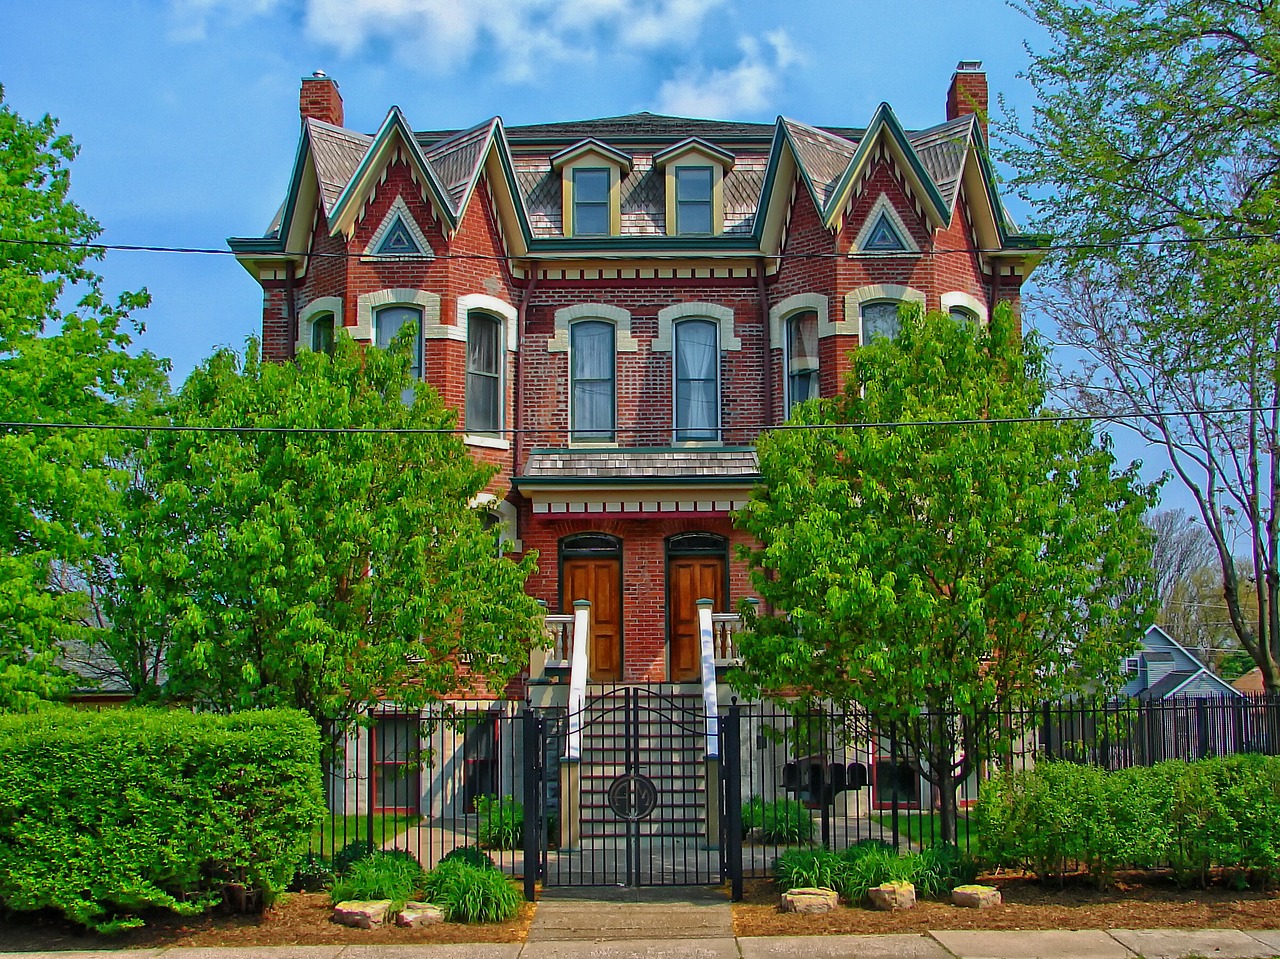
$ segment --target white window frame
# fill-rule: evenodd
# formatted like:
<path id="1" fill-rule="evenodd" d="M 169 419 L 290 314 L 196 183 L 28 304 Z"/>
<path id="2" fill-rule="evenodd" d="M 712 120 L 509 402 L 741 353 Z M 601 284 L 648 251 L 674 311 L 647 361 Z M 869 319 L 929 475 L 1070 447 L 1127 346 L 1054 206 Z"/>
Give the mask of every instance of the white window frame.
<path id="1" fill-rule="evenodd" d="M 487 310 L 475 309 L 468 311 L 466 328 L 467 338 L 464 350 L 463 373 L 464 371 L 462 416 L 464 429 L 469 431 L 463 435 L 477 439 L 497 439 L 501 437 L 506 422 L 506 369 L 507 365 L 506 330 L 508 323 L 500 316 Z M 467 422 L 467 412 L 471 372 L 470 365 L 470 350 L 471 316 L 474 312 L 497 325 L 497 422 L 495 428 L 488 430 L 479 430 L 474 434 L 469 432 L 471 424 Z M 488 436 L 495 432 L 498 436 Z M 480 374 L 487 377 L 487 372 Z"/>
<path id="2" fill-rule="evenodd" d="M 791 370 L 790 343 L 789 328 L 795 319 L 805 314 L 817 312 L 808 307 L 793 310 L 782 318 L 782 331 L 783 345 L 782 349 L 783 403 L 784 420 L 790 419 L 792 408 L 790 389 Z M 819 348 L 819 355 L 815 355 L 815 365 L 813 370 L 819 379 L 819 395 L 821 395 L 821 361 Z M 817 332 L 821 331 L 821 314 L 817 314 L 816 320 Z M 815 342 L 820 344 L 820 336 Z"/>
<path id="3" fill-rule="evenodd" d="M 507 416 L 508 355 L 517 351 L 517 323 L 518 311 L 512 304 L 488 294 L 465 294 L 457 298 L 455 310 L 455 322 L 453 326 L 441 326 L 437 328 L 443 334 L 439 338 L 455 338 L 454 330 L 464 344 L 464 351 L 468 335 L 469 317 L 472 312 L 483 312 L 501 319 L 505 349 L 501 366 L 500 407 L 500 424 L 505 427 Z M 466 445 L 475 447 L 504 450 L 509 450 L 512 444 L 505 434 L 496 437 L 483 434 L 463 434 L 463 440 Z M 465 418 L 465 384 L 464 380 L 464 414 Z"/>
<path id="4" fill-rule="evenodd" d="M 671 397 L 672 425 L 671 432 L 673 445 L 698 445 L 711 446 L 723 444 L 723 398 L 722 394 L 723 362 L 722 328 L 715 318 L 700 313 L 683 317 L 674 323 L 671 332 L 672 339 L 671 358 Z M 679 438 L 680 431 L 677 424 L 677 400 L 678 386 L 677 367 L 679 326 L 687 322 L 699 322 L 708 323 L 715 330 L 716 340 L 716 376 L 715 393 L 716 399 L 715 438 Z"/>
<path id="5" fill-rule="evenodd" d="M 988 322 L 988 311 L 985 303 L 970 294 L 958 291 L 953 291 L 941 294 L 941 310 L 949 314 L 952 308 L 961 308 L 974 315 L 978 322 L 985 324 Z"/>
<path id="6" fill-rule="evenodd" d="M 343 300 L 338 297 L 320 297 L 307 304 L 299 313 L 295 353 L 311 349 L 312 337 L 311 325 L 317 316 L 328 313 L 334 315 L 334 332 L 335 340 L 339 331 L 343 329 Z"/>

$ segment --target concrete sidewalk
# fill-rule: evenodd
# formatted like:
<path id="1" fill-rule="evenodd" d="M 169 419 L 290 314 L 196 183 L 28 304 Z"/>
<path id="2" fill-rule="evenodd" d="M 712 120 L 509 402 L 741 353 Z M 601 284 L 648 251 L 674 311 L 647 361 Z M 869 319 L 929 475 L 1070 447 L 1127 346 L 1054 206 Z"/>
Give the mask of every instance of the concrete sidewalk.
<path id="1" fill-rule="evenodd" d="M 662 904 L 670 925 L 663 935 L 653 935 L 656 911 L 619 908 L 611 901 L 607 910 L 596 909 L 598 938 L 588 938 L 581 919 L 567 921 L 570 911 L 558 911 L 566 938 L 558 938 L 554 922 L 523 944 L 490 944 L 167 948 L 120 951 L 71 951 L 5 954 L 3 959 L 1136 959 L 1182 959 L 1193 956 L 1214 959 L 1263 959 L 1280 956 L 1280 930 L 1242 932 L 1234 930 L 939 931 L 923 934 L 737 938 L 717 924 L 713 910 L 699 904 Z M 614 912 L 631 919 L 612 919 Z M 642 911 L 651 913 L 639 920 Z"/>

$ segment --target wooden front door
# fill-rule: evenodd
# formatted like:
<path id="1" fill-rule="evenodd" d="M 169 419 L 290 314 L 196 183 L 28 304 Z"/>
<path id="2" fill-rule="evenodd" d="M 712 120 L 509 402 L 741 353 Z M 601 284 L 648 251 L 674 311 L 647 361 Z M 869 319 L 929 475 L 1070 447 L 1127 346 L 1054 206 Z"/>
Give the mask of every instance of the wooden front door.
<path id="1" fill-rule="evenodd" d="M 719 612 L 725 609 L 725 560 L 723 556 L 691 555 L 670 557 L 668 565 L 668 605 L 669 677 L 672 682 L 696 681 L 700 679 L 700 634 L 696 604 L 698 599 L 708 598 L 714 600 L 713 610 Z"/>
<path id="2" fill-rule="evenodd" d="M 572 613 L 574 600 L 585 599 L 591 601 L 590 642 L 588 657 L 588 678 L 594 682 L 622 681 L 622 633 L 621 560 L 615 557 L 590 557 L 586 558 L 567 558 L 563 561 L 562 582 L 563 613 Z"/>

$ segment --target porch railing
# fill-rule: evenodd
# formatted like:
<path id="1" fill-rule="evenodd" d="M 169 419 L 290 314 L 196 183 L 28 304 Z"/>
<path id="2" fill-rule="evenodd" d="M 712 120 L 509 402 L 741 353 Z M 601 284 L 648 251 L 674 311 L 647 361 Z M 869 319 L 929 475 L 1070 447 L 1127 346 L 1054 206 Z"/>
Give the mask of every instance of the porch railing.
<path id="1" fill-rule="evenodd" d="M 741 657 L 737 648 L 736 635 L 743 628 L 742 617 L 736 613 L 721 612 L 711 614 L 712 624 L 712 641 L 714 661 L 717 667 L 737 666 L 741 664 Z M 757 601 L 753 599 L 747 599 L 754 605 Z"/>
<path id="2" fill-rule="evenodd" d="M 570 659 L 574 618 L 573 614 L 551 614 L 544 617 L 546 633 L 550 641 L 550 647 L 546 653 L 545 668 L 570 668 Z"/>

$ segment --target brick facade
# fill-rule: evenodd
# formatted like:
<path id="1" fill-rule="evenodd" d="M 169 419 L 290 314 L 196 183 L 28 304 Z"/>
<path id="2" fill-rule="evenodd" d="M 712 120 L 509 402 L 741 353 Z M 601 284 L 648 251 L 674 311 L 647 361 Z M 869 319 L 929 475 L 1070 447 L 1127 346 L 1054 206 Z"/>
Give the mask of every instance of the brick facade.
<path id="1" fill-rule="evenodd" d="M 539 559 L 528 589 L 555 611 L 565 602 L 558 550 L 564 537 L 583 532 L 606 533 L 622 540 L 623 679 L 632 683 L 668 680 L 668 538 L 679 533 L 706 533 L 725 538 L 730 609 L 751 592 L 747 572 L 734 553 L 741 543 L 721 494 L 704 493 L 698 477 L 675 477 L 657 494 L 641 487 L 655 477 L 580 476 L 558 488 L 521 484 L 541 450 L 569 448 L 570 366 L 565 315 L 589 319 L 595 309 L 615 326 L 616 445 L 621 449 L 674 449 L 672 310 L 720 321 L 719 388 L 720 446 L 749 448 L 762 430 L 785 419 L 787 305 L 826 299 L 818 347 L 821 394 L 841 390 L 861 328 L 857 308 L 846 310 L 846 296 L 871 287 L 918 290 L 931 311 L 962 298 L 986 316 L 998 300 L 1017 304 L 1020 284 L 1032 261 L 988 256 L 977 224 L 1003 221 L 969 206 L 988 198 L 967 196 L 959 170 L 950 170 L 951 210 L 928 214 L 926 192 L 889 150 L 872 151 L 837 210 L 816 174 L 807 187 L 799 169 L 816 162 L 791 140 L 793 179 L 771 185 L 783 215 L 765 221 L 763 208 L 742 213 L 757 218 L 758 249 L 730 235 L 659 250 L 650 234 L 632 250 L 617 236 L 615 252 L 570 247 L 559 231 L 559 179 L 548 158 L 588 135 L 609 142 L 600 126 L 614 120 L 507 130 L 512 170 L 527 173 L 492 182 L 504 144 L 494 138 L 475 156 L 451 145 L 477 141 L 481 133 L 467 130 L 429 146 L 439 160 L 440 197 L 434 195 L 409 143 L 396 146 L 351 209 L 320 205 L 293 213 L 308 220 L 308 251 L 263 255 L 264 239 L 236 250 L 264 288 L 263 339 L 266 356 L 285 361 L 307 334 L 293 320 L 322 298 L 341 300 L 341 325 L 358 338 L 369 338 L 368 302 L 396 291 L 422 292 L 438 305 L 438 316 L 427 316 L 423 350 L 424 377 L 452 407 L 465 409 L 467 347 L 459 299 L 472 296 L 496 309 L 514 348 L 503 352 L 503 437 L 470 447 L 477 458 L 500 468 L 489 490 L 516 519 L 508 534 Z M 626 149 L 651 156 L 691 135 L 707 138 L 723 127 L 723 147 L 747 169 L 759 168 L 790 129 L 637 116 L 614 122 Z M 367 248 L 396 204 L 410 216 L 433 255 L 391 260 L 366 256 Z M 869 255 L 855 247 L 860 231 L 887 199 L 915 250 Z M 306 78 L 300 99 L 303 116 L 341 125 L 342 103 L 332 79 Z M 981 72 L 959 71 L 946 98 L 949 120 L 986 109 L 986 81 Z M 816 141 L 825 138 L 853 157 L 856 143 L 817 128 L 804 128 Z M 522 184 L 524 207 L 512 210 L 508 183 Z M 516 237 L 511 223 L 527 215 L 526 236 Z M 462 178 L 462 156 L 472 165 L 472 189 Z M 328 132 L 310 126 L 314 152 Z M 635 169 L 660 178 L 648 158 Z M 642 196 L 646 185 L 638 178 L 627 197 Z M 333 153 L 315 176 L 332 175 Z M 381 144 L 364 136 L 371 157 Z M 725 218 L 732 215 L 726 178 Z M 608 503 L 588 504 L 594 490 Z"/>

